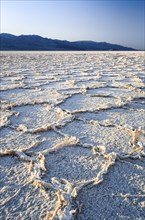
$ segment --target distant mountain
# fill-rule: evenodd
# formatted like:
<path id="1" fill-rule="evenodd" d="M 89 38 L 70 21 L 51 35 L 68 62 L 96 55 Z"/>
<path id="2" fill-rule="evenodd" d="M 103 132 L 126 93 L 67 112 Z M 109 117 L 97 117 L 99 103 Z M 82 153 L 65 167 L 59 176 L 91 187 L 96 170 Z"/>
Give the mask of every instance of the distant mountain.
<path id="1" fill-rule="evenodd" d="M 5 33 L 1 33 L 0 36 L 0 50 L 20 51 L 131 51 L 135 50 L 135 49 L 118 45 L 104 42 L 84 41 L 78 41 L 72 42 L 60 40 L 44 38 L 40 36 L 36 35 L 23 35 L 17 36 L 10 34 Z"/>

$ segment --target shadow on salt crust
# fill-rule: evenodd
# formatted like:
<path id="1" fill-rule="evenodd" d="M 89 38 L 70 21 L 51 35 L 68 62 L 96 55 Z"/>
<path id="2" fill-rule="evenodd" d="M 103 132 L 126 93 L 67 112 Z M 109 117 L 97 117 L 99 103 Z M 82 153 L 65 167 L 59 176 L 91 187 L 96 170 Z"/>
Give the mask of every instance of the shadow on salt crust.
<path id="1" fill-rule="evenodd" d="M 116 165 L 111 168 L 108 175 L 104 177 L 103 183 L 97 186 L 93 187 L 86 187 L 82 190 L 78 196 L 78 200 L 83 204 L 81 213 L 77 216 L 76 220 L 94 220 L 98 219 L 101 220 L 108 219 L 112 220 L 117 219 L 115 220 L 128 219 L 137 219 L 141 220 L 145 219 L 145 190 L 144 186 L 145 182 L 145 160 L 141 159 L 140 161 L 136 161 L 128 160 L 128 162 L 117 162 Z"/>

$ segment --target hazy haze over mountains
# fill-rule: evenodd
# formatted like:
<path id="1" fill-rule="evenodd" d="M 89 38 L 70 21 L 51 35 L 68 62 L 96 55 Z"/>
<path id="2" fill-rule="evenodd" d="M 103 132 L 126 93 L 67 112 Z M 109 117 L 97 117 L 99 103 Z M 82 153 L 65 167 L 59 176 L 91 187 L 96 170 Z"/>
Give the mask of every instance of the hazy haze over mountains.
<path id="1" fill-rule="evenodd" d="M 112 44 L 104 42 L 84 41 L 76 41 L 72 42 L 64 40 L 60 40 L 44 38 L 38 35 L 24 35 L 16 36 L 11 34 L 3 33 L 1 34 L 0 35 L 0 50 L 24 50 L 29 51 L 27 50 L 42 51 L 50 51 L 70 51 L 68 50 L 75 51 L 124 51 L 130 51 L 135 50 L 135 49 L 114 44 Z"/>

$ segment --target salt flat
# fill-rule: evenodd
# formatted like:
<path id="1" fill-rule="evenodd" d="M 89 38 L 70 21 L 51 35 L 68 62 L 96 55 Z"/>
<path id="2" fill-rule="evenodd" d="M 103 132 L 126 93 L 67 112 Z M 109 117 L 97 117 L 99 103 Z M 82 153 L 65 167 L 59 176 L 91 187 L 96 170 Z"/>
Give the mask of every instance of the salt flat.
<path id="1" fill-rule="evenodd" d="M 19 219 L 36 220 L 40 219 L 51 220 L 97 220 L 120 220 L 124 219 L 139 220 L 145 219 L 145 110 L 145 75 L 144 52 L 1 52 L 1 67 L 0 71 L 1 77 L 1 117 L 0 130 L 1 134 L 0 141 L 1 145 L 0 154 L 0 179 L 1 195 L 0 199 L 1 209 L 0 219 Z"/>

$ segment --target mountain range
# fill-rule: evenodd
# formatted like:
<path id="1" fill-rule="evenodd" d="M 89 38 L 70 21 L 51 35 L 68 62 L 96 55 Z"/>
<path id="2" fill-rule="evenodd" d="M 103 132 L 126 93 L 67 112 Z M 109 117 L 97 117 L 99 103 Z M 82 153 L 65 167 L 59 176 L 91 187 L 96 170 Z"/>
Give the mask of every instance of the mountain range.
<path id="1" fill-rule="evenodd" d="M 51 39 L 42 37 L 37 35 L 23 35 L 17 36 L 10 34 L 5 33 L 1 33 L 0 36 L 0 50 L 13 51 L 131 51 L 135 50 L 135 49 L 114 44 L 112 44 L 105 42 L 83 41 L 76 41 L 72 42 L 64 40 Z"/>

